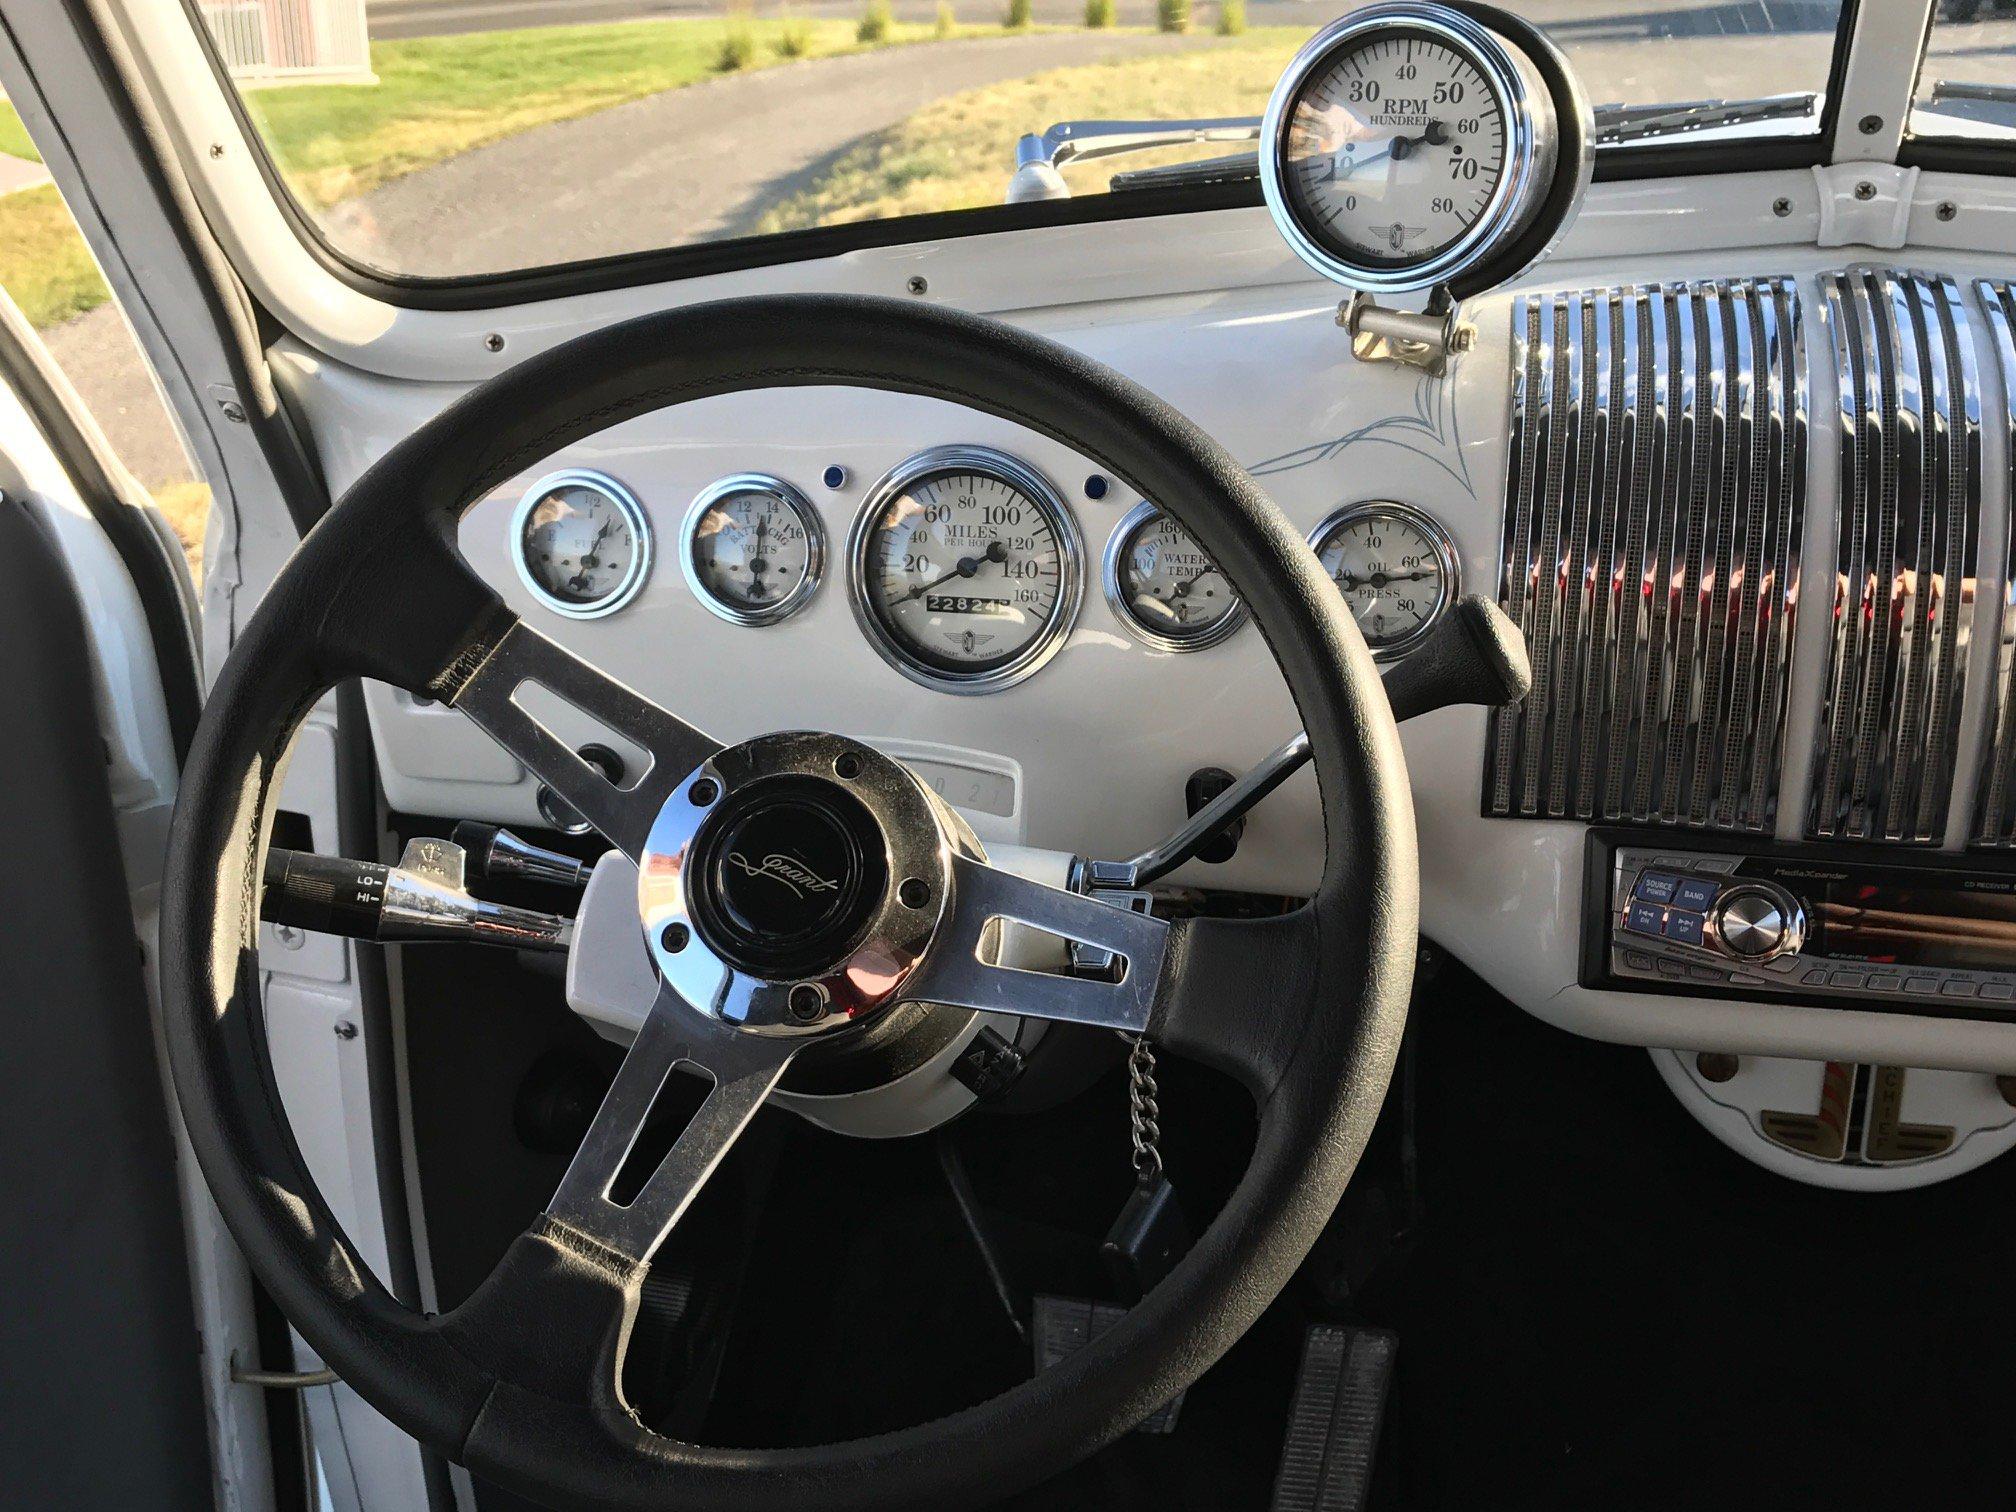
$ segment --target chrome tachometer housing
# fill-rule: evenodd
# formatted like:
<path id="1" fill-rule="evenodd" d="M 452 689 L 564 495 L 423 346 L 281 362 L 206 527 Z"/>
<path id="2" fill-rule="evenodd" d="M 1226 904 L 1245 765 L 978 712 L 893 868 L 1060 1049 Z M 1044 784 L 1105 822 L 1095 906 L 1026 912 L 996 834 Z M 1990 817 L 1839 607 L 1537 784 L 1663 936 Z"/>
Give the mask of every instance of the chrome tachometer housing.
<path id="1" fill-rule="evenodd" d="M 1458 295 L 1512 278 L 1553 243 L 1586 182 L 1590 159 L 1585 106 L 1558 56 L 1532 27 L 1516 44 L 1456 6 L 1413 0 L 1391 0 L 1353 12 L 1317 32 L 1294 57 L 1271 93 L 1262 124 L 1259 157 L 1263 194 L 1278 231 L 1303 260 L 1329 279 L 1366 293 L 1408 293 L 1454 285 Z M 1484 80 L 1503 123 L 1503 155 L 1488 199 L 1458 236 L 1415 257 L 1374 258 L 1353 253 L 1340 236 L 1325 231 L 1291 181 L 1295 162 L 1294 138 L 1298 108 L 1311 88 L 1323 85 L 1352 54 L 1386 42 L 1422 41 L 1452 53 Z M 1565 145 L 1559 97 L 1576 120 Z M 1529 47 L 1548 56 L 1545 75 L 1529 53 Z"/>

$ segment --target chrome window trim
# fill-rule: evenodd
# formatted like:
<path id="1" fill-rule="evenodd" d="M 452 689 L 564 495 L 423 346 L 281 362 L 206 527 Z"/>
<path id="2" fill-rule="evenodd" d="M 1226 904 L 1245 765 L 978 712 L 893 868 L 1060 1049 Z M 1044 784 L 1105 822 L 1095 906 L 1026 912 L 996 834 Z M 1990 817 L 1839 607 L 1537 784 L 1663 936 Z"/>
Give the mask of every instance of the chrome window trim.
<path id="1" fill-rule="evenodd" d="M 1412 293 L 1460 277 L 1493 254 L 1498 244 L 1522 231 L 1541 205 L 1552 168 L 1553 105 L 1547 89 L 1497 36 L 1465 14 L 1418 0 L 1393 0 L 1352 12 L 1320 30 L 1298 50 L 1270 94 L 1262 123 L 1259 157 L 1262 194 L 1277 231 L 1306 263 L 1333 281 L 1370 293 Z M 1294 108 L 1305 84 L 1335 54 L 1371 33 L 1392 28 L 1424 32 L 1464 54 L 1496 93 L 1506 129 L 1506 166 L 1489 202 L 1469 231 L 1428 259 L 1398 266 L 1360 263 L 1338 254 L 1304 226 L 1293 205 L 1285 167 Z"/>
<path id="2" fill-rule="evenodd" d="M 1235 593 L 1231 610 L 1219 621 L 1192 635 L 1177 635 L 1145 623 L 1138 616 L 1127 596 L 1120 575 L 1130 539 L 1164 512 L 1151 501 L 1143 500 L 1128 512 L 1111 532 L 1102 560 L 1102 583 L 1106 600 L 1125 630 L 1150 648 L 1183 654 L 1208 649 L 1228 641 L 1246 622 L 1248 615 L 1244 600 Z"/>
<path id="3" fill-rule="evenodd" d="M 1864 266 L 1821 276 L 1839 383 L 1840 511 L 1833 624 L 1807 833 L 1812 837 L 1926 845 L 1943 844 L 1955 781 L 1970 638 L 1971 598 L 1981 502 L 1979 415 L 1973 331 L 1959 288 L 1950 277 Z"/>
<path id="4" fill-rule="evenodd" d="M 1312 551 L 1319 555 L 1332 537 L 1347 526 L 1365 518 L 1384 515 L 1400 517 L 1420 531 L 1432 544 L 1442 571 L 1442 587 L 1437 602 L 1418 628 L 1383 646 L 1367 645 L 1376 661 L 1391 661 L 1403 656 L 1431 632 L 1461 592 L 1461 562 L 1449 532 L 1436 519 L 1419 508 L 1397 500 L 1367 499 L 1348 504 L 1326 515 L 1307 536 Z"/>
<path id="5" fill-rule="evenodd" d="M 1488 816 L 1608 820 L 1769 833 L 1773 825 L 1788 697 L 1806 485 L 1804 356 L 1798 287 L 1791 279 L 1765 277 L 1520 295 L 1512 304 L 1512 398 L 1498 600 L 1526 634 L 1535 677 L 1527 700 L 1494 716 L 1486 754 L 1482 811 Z"/>
<path id="6" fill-rule="evenodd" d="M 705 487 L 689 507 L 681 527 L 680 562 L 688 586 L 701 603 L 720 618 L 745 627 L 769 626 L 789 618 L 810 601 L 823 580 L 826 551 L 824 524 L 807 496 L 793 485 L 772 474 L 749 472 L 726 476 Z M 762 609 L 749 610 L 726 602 L 706 586 L 693 557 L 699 524 L 713 505 L 742 493 L 766 493 L 776 497 L 792 510 L 806 530 L 808 551 L 805 573 L 789 594 Z"/>
<path id="7" fill-rule="evenodd" d="M 1079 528 L 1060 491 L 1030 465 L 1000 449 L 976 444 L 956 444 L 926 449 L 905 459 L 884 475 L 868 493 L 851 527 L 847 561 L 849 598 L 858 626 L 883 660 L 912 681 L 935 690 L 960 695 L 988 694 L 1021 683 L 1043 667 L 1062 647 L 1075 625 L 1083 593 L 1084 547 Z M 873 605 L 867 586 L 868 556 L 874 535 L 874 523 L 888 503 L 929 474 L 958 471 L 988 474 L 1029 496 L 1050 520 L 1060 551 L 1059 596 L 1048 621 L 1022 652 L 1001 666 L 970 674 L 949 673 L 912 657 L 902 648 Z"/>
<path id="8" fill-rule="evenodd" d="M 636 497 L 623 483 L 595 469 L 571 468 L 550 473 L 533 484 L 521 498 L 511 517 L 509 552 L 520 581 L 542 606 L 570 620 L 592 620 L 612 615 L 631 603 L 648 580 L 653 562 L 653 538 L 649 517 Z M 616 589 L 607 595 L 586 603 L 571 602 L 554 596 L 537 581 L 524 554 L 524 530 L 532 510 L 541 499 L 559 487 L 586 487 L 607 497 L 629 524 L 637 547 L 630 569 Z"/>

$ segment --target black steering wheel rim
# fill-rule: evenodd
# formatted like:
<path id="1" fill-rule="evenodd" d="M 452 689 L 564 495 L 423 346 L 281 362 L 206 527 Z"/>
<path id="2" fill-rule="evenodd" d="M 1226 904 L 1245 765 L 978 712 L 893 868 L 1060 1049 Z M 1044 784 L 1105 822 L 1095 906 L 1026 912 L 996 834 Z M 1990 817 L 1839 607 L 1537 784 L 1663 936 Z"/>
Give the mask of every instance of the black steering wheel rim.
<path id="1" fill-rule="evenodd" d="M 184 776 L 165 879 L 162 939 L 163 1008 L 174 1083 L 199 1163 L 252 1268 L 321 1357 L 390 1419 L 490 1479 L 538 1499 L 644 1509 L 956 1507 L 1028 1485 L 1112 1440 L 1203 1372 L 1277 1295 L 1322 1229 L 1367 1138 L 1396 1054 L 1416 948 L 1417 890 L 1413 818 L 1397 734 L 1364 641 L 1300 537 L 1231 457 L 1176 411 L 1100 364 L 996 321 L 892 300 L 803 295 L 708 303 L 649 315 L 574 339 L 487 382 L 425 424 L 372 467 L 301 544 L 246 627 L 214 686 Z M 845 1444 L 754 1452 L 683 1444 L 648 1432 L 621 1405 L 614 1379 L 641 1272 L 548 1225 L 534 1225 L 468 1303 L 442 1319 L 407 1311 L 371 1277 L 309 1178 L 266 1065 L 256 957 L 259 862 L 284 750 L 304 713 L 330 685 L 361 675 L 448 697 L 514 618 L 454 549 L 455 521 L 485 492 L 561 447 L 638 414 L 725 392 L 810 385 L 850 386 L 931 395 L 1028 426 L 1083 454 L 1163 505 L 1215 557 L 1252 610 L 1310 732 L 1327 831 L 1325 876 L 1308 906 L 1270 925 L 1198 924 L 1172 939 L 1172 966 L 1149 1027 L 1159 1042 L 1238 1075 L 1260 1104 L 1260 1133 L 1245 1178 L 1181 1265 L 1114 1330 L 1064 1363 L 993 1400 L 915 1428 Z M 1255 980 L 1284 983 L 1297 1001 L 1255 993 Z"/>

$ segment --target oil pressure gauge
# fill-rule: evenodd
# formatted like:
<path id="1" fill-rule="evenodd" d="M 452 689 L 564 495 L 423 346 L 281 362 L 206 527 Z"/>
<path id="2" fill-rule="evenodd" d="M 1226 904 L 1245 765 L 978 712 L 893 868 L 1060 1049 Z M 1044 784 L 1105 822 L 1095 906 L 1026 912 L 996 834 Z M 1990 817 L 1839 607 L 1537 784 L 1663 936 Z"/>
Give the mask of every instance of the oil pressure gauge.
<path id="1" fill-rule="evenodd" d="M 1183 527 L 1151 503 L 1143 501 L 1122 520 L 1109 541 L 1104 563 L 1104 585 L 1107 599 L 1123 623 L 1137 638 L 1152 646 L 1171 651 L 1196 651 L 1224 642 L 1245 622 L 1245 608 L 1223 573 Z"/>
<path id="2" fill-rule="evenodd" d="M 614 613 L 633 599 L 647 578 L 651 562 L 651 535 L 645 511 L 628 489 L 603 473 L 570 469 L 541 478 L 523 497 L 513 518 L 512 556 L 521 580 L 547 608 L 568 618 L 589 619 Z"/>
<path id="3" fill-rule="evenodd" d="M 700 494 L 687 514 L 682 538 L 682 563 L 689 585 L 710 611 L 734 623 L 753 626 L 773 624 L 791 616 L 811 598 L 822 576 L 825 552 L 824 534 L 818 515 L 804 495 L 783 480 L 764 474 L 738 474 L 718 481 Z"/>
<path id="4" fill-rule="evenodd" d="M 1453 544 L 1440 525 L 1419 509 L 1389 500 L 1355 504 L 1333 514 L 1317 527 L 1309 540 L 1322 567 L 1338 588 L 1375 657 L 1387 660 L 1405 653 L 1431 630 L 1458 593 L 1458 563 Z"/>

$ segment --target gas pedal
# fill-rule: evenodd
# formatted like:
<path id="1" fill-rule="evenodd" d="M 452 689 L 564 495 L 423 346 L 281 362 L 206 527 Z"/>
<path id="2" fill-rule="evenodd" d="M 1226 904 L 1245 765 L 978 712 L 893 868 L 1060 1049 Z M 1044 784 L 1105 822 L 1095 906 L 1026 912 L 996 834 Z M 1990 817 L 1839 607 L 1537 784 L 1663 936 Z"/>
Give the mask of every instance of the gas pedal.
<path id="1" fill-rule="evenodd" d="M 1271 1512 L 1362 1512 L 1367 1500 L 1398 1339 L 1391 1331 L 1317 1324 L 1307 1330 L 1283 1451 L 1272 1495 Z"/>
<path id="2" fill-rule="evenodd" d="M 1034 1298 L 1032 1340 L 1037 1373 L 1057 1363 L 1104 1333 L 1128 1313 L 1125 1307 L 1082 1298 L 1039 1295 Z M 1181 1393 L 1135 1426 L 1135 1432 L 1162 1434 L 1173 1433 L 1185 1394 Z"/>

